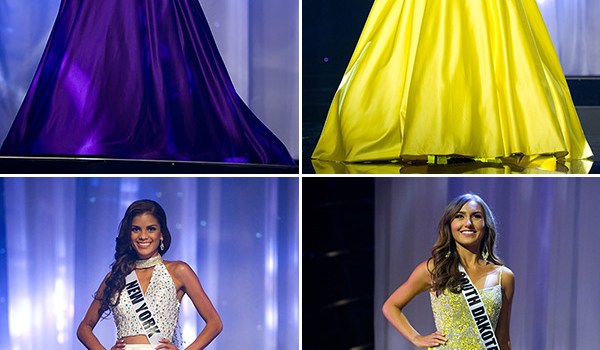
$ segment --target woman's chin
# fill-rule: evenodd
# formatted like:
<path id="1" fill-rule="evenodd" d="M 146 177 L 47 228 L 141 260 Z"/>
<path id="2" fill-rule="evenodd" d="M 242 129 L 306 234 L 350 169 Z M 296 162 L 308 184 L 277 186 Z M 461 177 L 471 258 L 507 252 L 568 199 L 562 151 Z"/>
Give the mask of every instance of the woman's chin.
<path id="1" fill-rule="evenodd" d="M 147 249 L 136 249 L 137 254 L 139 259 L 141 260 L 148 259 L 154 256 L 159 252 L 156 250 L 151 251 Z"/>

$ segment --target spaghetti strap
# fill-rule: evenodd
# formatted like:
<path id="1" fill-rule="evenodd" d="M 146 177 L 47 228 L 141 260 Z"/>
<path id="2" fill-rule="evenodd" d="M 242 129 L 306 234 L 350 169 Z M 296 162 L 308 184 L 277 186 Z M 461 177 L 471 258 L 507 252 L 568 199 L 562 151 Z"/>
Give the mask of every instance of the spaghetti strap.
<path id="1" fill-rule="evenodd" d="M 503 268 L 501 267 L 500 266 L 499 279 L 499 285 L 501 285 L 502 277 Z"/>

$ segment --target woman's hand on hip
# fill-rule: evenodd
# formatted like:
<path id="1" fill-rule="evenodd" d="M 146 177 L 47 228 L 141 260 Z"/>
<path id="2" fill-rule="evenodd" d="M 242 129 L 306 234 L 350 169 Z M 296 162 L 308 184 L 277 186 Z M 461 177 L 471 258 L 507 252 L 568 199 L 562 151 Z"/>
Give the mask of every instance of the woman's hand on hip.
<path id="1" fill-rule="evenodd" d="M 154 349 L 161 349 L 174 350 L 178 350 L 176 346 L 171 343 L 168 339 L 164 338 L 159 341 L 161 343 Z"/>
<path id="2" fill-rule="evenodd" d="M 111 350 L 113 350 L 124 349 L 126 344 L 125 343 L 122 339 L 118 339 L 115 344 L 115 345 L 111 347 Z"/>
<path id="3" fill-rule="evenodd" d="M 446 345 L 447 339 L 443 333 L 437 331 L 425 336 L 420 335 L 415 337 L 413 341 L 414 345 L 420 348 L 436 347 L 442 345 Z"/>

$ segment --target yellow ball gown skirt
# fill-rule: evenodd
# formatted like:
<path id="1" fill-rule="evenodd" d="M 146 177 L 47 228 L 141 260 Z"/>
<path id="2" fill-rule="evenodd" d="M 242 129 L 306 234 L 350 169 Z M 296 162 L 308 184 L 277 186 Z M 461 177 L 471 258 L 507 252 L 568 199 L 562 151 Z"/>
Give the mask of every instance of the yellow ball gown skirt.
<path id="1" fill-rule="evenodd" d="M 592 153 L 583 133 L 560 63 L 535 0 L 375 0 L 357 46 L 331 105 L 323 131 L 313 155 L 313 159 L 354 162 L 412 159 L 434 155 L 455 156 L 484 159 L 499 159 L 516 155 L 551 155 L 558 158 L 583 159 L 591 157 Z"/>

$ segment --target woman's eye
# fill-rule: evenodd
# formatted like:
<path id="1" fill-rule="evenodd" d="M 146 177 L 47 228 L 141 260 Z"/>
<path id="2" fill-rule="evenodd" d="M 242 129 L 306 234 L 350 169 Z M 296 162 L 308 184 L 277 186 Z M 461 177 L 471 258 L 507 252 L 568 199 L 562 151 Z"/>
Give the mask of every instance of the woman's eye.
<path id="1" fill-rule="evenodd" d="M 132 230 L 132 232 L 138 232 L 140 229 L 136 227 L 133 227 Z"/>
<path id="2" fill-rule="evenodd" d="M 462 219 L 465 217 L 461 214 L 457 214 L 456 216 L 455 214 L 455 219 Z"/>
<path id="3" fill-rule="evenodd" d="M 147 231 L 153 232 L 157 229 L 155 227 L 151 227 L 147 229 L 149 230 Z"/>

